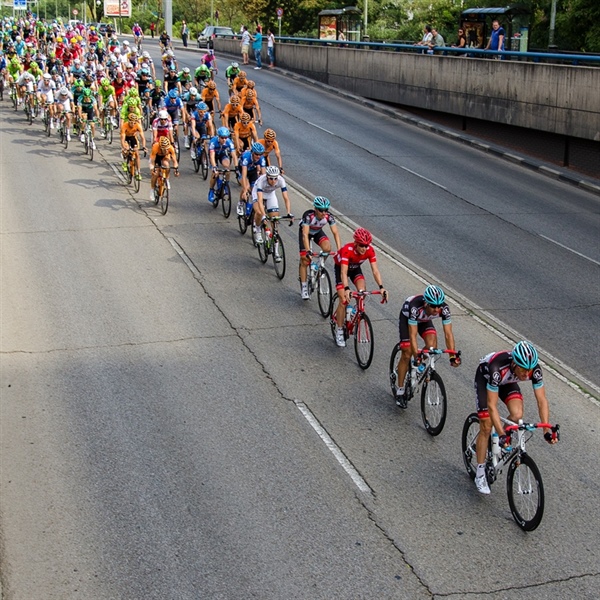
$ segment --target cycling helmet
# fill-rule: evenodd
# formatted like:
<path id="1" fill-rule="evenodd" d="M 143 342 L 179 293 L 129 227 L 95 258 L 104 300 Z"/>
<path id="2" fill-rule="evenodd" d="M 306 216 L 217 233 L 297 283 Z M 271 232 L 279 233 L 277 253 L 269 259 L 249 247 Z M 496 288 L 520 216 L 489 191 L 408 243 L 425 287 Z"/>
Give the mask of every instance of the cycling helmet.
<path id="1" fill-rule="evenodd" d="M 160 147 L 164 149 L 170 146 L 170 142 L 168 137 L 164 136 L 161 136 L 159 140 Z"/>
<path id="2" fill-rule="evenodd" d="M 318 210 L 322 211 L 326 211 L 329 210 L 330 206 L 330 200 L 325 197 L 318 196 L 314 198 L 313 203 L 313 207 Z"/>
<path id="3" fill-rule="evenodd" d="M 103 78 L 101 81 L 101 87 L 109 87 L 110 85 L 110 80 L 106 78 Z"/>
<path id="4" fill-rule="evenodd" d="M 142 54 L 143 58 L 147 59 L 150 58 L 150 55 L 148 51 L 143 51 Z"/>
<path id="5" fill-rule="evenodd" d="M 179 96 L 179 94 L 177 90 L 173 89 L 171 89 L 168 93 L 169 98 L 172 99 L 177 99 Z"/>
<path id="6" fill-rule="evenodd" d="M 168 111 L 167 111 L 163 109 L 158 112 L 158 118 L 164 120 L 169 118 Z"/>
<path id="7" fill-rule="evenodd" d="M 135 87 L 133 87 L 129 90 L 128 95 L 128 96 L 132 97 L 136 98 L 135 97 L 139 96 L 139 93 L 137 88 Z"/>
<path id="8" fill-rule="evenodd" d="M 134 124 L 132 123 L 136 123 L 139 119 L 139 118 L 137 114 L 138 113 L 132 112 L 127 115 L 128 122 Z"/>
<path id="9" fill-rule="evenodd" d="M 276 166 L 268 166 L 266 169 L 266 175 L 273 178 L 277 177 L 280 175 L 280 171 L 278 167 Z"/>
<path id="10" fill-rule="evenodd" d="M 229 138 L 230 136 L 230 132 L 228 128 L 226 127 L 221 127 L 217 129 L 217 135 L 218 137 Z"/>
<path id="11" fill-rule="evenodd" d="M 426 303 L 434 307 L 438 307 L 443 304 L 445 299 L 445 295 L 442 289 L 438 286 L 433 285 L 429 285 L 425 290 L 423 295 Z"/>
<path id="12" fill-rule="evenodd" d="M 175 55 L 173 50 L 169 50 L 168 49 L 167 54 L 169 57 L 174 57 Z"/>
<path id="13" fill-rule="evenodd" d="M 247 124 L 251 122 L 252 120 L 252 116 L 247 113 L 243 113 L 240 118 L 242 123 Z"/>
<path id="14" fill-rule="evenodd" d="M 190 68 L 188 67 L 184 67 L 182 71 L 183 71 L 183 73 L 187 75 L 188 74 L 190 74 Z"/>
<path id="15" fill-rule="evenodd" d="M 231 65 L 232 68 L 237 69 L 239 68 L 239 64 L 236 62 L 232 62 Z"/>
<path id="16" fill-rule="evenodd" d="M 372 236 L 370 232 L 364 228 L 360 227 L 354 232 L 353 237 L 354 241 L 358 244 L 365 245 L 369 245 L 372 241 Z"/>
<path id="17" fill-rule="evenodd" d="M 192 86 L 189 90 L 190 97 L 191 96 L 195 96 L 199 93 L 198 92 L 197 88 L 193 87 Z"/>
<path id="18" fill-rule="evenodd" d="M 251 151 L 256 154 L 262 154 L 266 151 L 263 145 L 257 142 L 254 142 L 251 147 Z"/>
<path id="19" fill-rule="evenodd" d="M 523 369 L 530 370 L 534 369 L 538 364 L 538 353 L 532 344 L 527 341 L 519 341 L 512 350 L 512 359 L 515 364 Z"/>
<path id="20" fill-rule="evenodd" d="M 206 103 L 202 102 L 198 102 L 196 106 L 197 109 L 201 111 L 206 111 L 208 110 L 208 106 Z"/>
<path id="21" fill-rule="evenodd" d="M 269 128 L 270 129 L 265 130 L 264 135 L 264 139 L 267 140 L 271 141 L 275 139 L 276 138 L 276 134 L 275 131 Z"/>
<path id="22" fill-rule="evenodd" d="M 69 93 L 69 92 L 68 88 L 64 87 L 61 87 L 59 91 L 59 95 L 63 96 L 67 96 Z"/>
<path id="23" fill-rule="evenodd" d="M 251 80 L 247 80 L 246 87 L 250 89 L 253 89 L 255 86 L 255 82 Z"/>
<path id="24" fill-rule="evenodd" d="M 238 106 L 240 102 L 240 100 L 239 96 L 235 95 L 232 95 L 230 98 L 230 104 L 233 106 Z"/>
<path id="25" fill-rule="evenodd" d="M 162 81 L 159 79 L 157 79 L 154 81 L 155 87 L 160 88 L 162 87 Z"/>
<path id="26" fill-rule="evenodd" d="M 129 42 L 128 40 L 124 40 L 123 43 L 124 46 L 129 46 Z"/>
<path id="27" fill-rule="evenodd" d="M 240 71 L 238 75 L 239 78 L 241 79 L 245 79 L 247 77 L 247 73 L 244 71 Z"/>
<path id="28" fill-rule="evenodd" d="M 85 88 L 83 91 L 83 96 L 88 97 L 90 97 L 92 94 L 92 90 L 89 88 Z"/>
<path id="29" fill-rule="evenodd" d="M 144 67 L 140 70 L 140 74 L 146 76 L 150 76 L 151 74 L 149 69 Z"/>
<path id="30" fill-rule="evenodd" d="M 246 92 L 246 97 L 252 99 L 250 98 L 254 98 L 255 94 L 255 93 L 252 89 L 248 89 L 247 94 Z"/>
<path id="31" fill-rule="evenodd" d="M 213 90 L 217 87 L 215 82 L 213 81 L 209 81 L 207 84 L 208 89 Z"/>

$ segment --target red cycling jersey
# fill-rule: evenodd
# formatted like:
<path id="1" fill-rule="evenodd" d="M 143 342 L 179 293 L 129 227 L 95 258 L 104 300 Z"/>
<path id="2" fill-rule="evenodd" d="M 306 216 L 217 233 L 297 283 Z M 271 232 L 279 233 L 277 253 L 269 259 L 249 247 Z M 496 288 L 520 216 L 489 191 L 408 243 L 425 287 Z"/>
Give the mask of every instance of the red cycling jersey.
<path id="1" fill-rule="evenodd" d="M 356 252 L 354 241 L 345 245 L 335 254 L 334 259 L 335 264 L 338 265 L 347 264 L 349 269 L 358 267 L 367 260 L 371 263 L 376 262 L 376 255 L 373 247 L 369 245 L 365 253 L 361 254 Z"/>

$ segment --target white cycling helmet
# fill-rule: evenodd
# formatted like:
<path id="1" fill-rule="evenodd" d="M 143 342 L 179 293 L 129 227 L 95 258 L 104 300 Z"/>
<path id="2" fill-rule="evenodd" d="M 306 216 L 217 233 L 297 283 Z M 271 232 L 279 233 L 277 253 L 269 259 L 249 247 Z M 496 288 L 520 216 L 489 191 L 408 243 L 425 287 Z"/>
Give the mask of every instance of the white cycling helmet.
<path id="1" fill-rule="evenodd" d="M 267 176 L 272 177 L 274 178 L 279 176 L 280 174 L 280 169 L 276 166 L 269 166 L 266 168 L 266 172 Z"/>
<path id="2" fill-rule="evenodd" d="M 168 112 L 165 110 L 161 110 L 158 114 L 159 119 L 168 119 L 169 117 Z"/>
<path id="3" fill-rule="evenodd" d="M 198 92 L 197 88 L 193 87 L 192 86 L 189 90 L 190 97 L 191 96 L 195 96 L 199 93 Z"/>

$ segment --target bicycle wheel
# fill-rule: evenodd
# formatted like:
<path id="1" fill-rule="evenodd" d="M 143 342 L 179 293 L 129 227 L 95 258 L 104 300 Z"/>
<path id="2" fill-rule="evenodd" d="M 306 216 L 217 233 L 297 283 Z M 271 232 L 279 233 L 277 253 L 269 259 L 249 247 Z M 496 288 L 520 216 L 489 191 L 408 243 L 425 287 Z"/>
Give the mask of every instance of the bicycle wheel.
<path id="1" fill-rule="evenodd" d="M 280 236 L 277 232 L 273 238 L 272 247 L 273 249 L 272 254 L 274 266 L 277 276 L 281 280 L 284 278 L 286 270 L 286 262 L 284 245 Z"/>
<path id="2" fill-rule="evenodd" d="M 68 147 L 69 141 L 69 134 L 68 136 L 67 130 L 63 124 L 63 126 L 61 134 L 61 143 L 65 143 L 64 144 L 65 151 Z"/>
<path id="3" fill-rule="evenodd" d="M 175 148 L 177 161 L 179 162 L 180 158 L 180 149 L 179 140 L 178 136 L 175 136 L 174 139 L 174 146 Z"/>
<path id="4" fill-rule="evenodd" d="M 240 232 L 243 236 L 246 232 L 249 224 L 246 215 L 246 206 L 247 206 L 245 202 L 243 202 L 243 207 L 244 211 L 243 215 L 238 215 L 238 224 Z"/>
<path id="5" fill-rule="evenodd" d="M 362 313 L 358 317 L 354 334 L 354 342 L 355 352 L 358 364 L 363 369 L 368 369 L 372 361 L 374 349 L 374 338 L 373 329 L 369 318 L 366 313 Z"/>
<path id="6" fill-rule="evenodd" d="M 257 247 L 260 260 L 263 264 L 267 262 L 268 258 L 268 245 L 266 229 L 263 222 L 260 227 L 261 232 L 262 236 L 262 242 L 256 242 Z"/>
<path id="7" fill-rule="evenodd" d="M 26 113 L 26 117 L 29 125 L 30 124 L 31 125 L 33 121 L 33 111 L 31 107 L 27 101 L 26 102 L 25 111 Z"/>
<path id="8" fill-rule="evenodd" d="M 396 390 L 398 386 L 397 378 L 398 376 L 398 368 L 401 355 L 401 351 L 399 343 L 394 346 L 390 357 L 389 370 L 389 376 L 391 391 L 393 396 L 396 397 Z"/>
<path id="9" fill-rule="evenodd" d="M 328 271 L 323 268 L 317 280 L 317 289 L 318 303 L 321 314 L 325 319 L 331 314 L 332 298 L 332 288 L 331 279 Z"/>
<path id="10" fill-rule="evenodd" d="M 154 193 L 154 205 L 158 205 L 159 202 L 161 197 L 160 189 L 160 185 L 161 185 L 158 180 L 155 182 Z M 164 185 L 164 184 L 165 183 L 161 184 Z"/>
<path id="11" fill-rule="evenodd" d="M 144 109 L 142 123 L 144 131 L 148 131 L 150 124 L 150 115 L 149 110 L 147 106 L 146 105 Z"/>
<path id="12" fill-rule="evenodd" d="M 169 189 L 166 181 L 164 184 L 162 193 L 160 198 L 161 204 L 161 211 L 163 215 L 167 215 L 166 214 L 168 210 L 169 200 Z"/>
<path id="13" fill-rule="evenodd" d="M 131 184 L 132 183 L 135 167 L 132 163 L 130 159 L 127 164 L 127 170 L 126 174 L 127 184 Z"/>
<path id="14" fill-rule="evenodd" d="M 133 185 L 135 193 L 138 193 L 140 189 L 141 181 L 139 177 L 139 171 L 137 167 L 137 166 L 134 167 L 133 180 Z"/>
<path id="15" fill-rule="evenodd" d="M 544 510 L 544 490 L 540 472 L 534 460 L 526 453 L 516 455 L 509 465 L 507 476 L 507 491 L 510 509 L 514 519 L 523 531 L 533 531 L 538 527 L 542 519 Z"/>
<path id="16" fill-rule="evenodd" d="M 480 421 L 477 413 L 471 413 L 466 419 L 463 428 L 461 440 L 462 455 L 466 470 L 471 480 L 474 480 L 477 467 L 476 446 L 476 442 L 479 432 Z"/>
<path id="17" fill-rule="evenodd" d="M 224 181 L 222 187 L 221 199 L 221 203 L 223 214 L 226 219 L 229 218 L 231 211 L 231 195 L 229 183 L 226 181 Z"/>
<path id="18" fill-rule="evenodd" d="M 94 143 L 93 139 L 89 133 L 89 136 L 86 136 L 88 148 L 89 148 L 89 160 L 92 161 L 94 156 Z"/>
<path id="19" fill-rule="evenodd" d="M 197 146 L 195 145 L 194 144 L 193 149 L 192 161 L 194 169 L 195 172 L 198 173 L 200 167 L 200 163 Z"/>
<path id="20" fill-rule="evenodd" d="M 200 160 L 199 158 L 201 168 L 202 170 L 202 176 L 204 180 L 206 180 L 208 176 L 209 168 L 209 164 L 208 157 L 205 150 L 204 146 L 203 145 L 200 155 Z"/>
<path id="21" fill-rule="evenodd" d="M 444 427 L 447 413 L 447 398 L 444 384 L 439 374 L 435 371 L 430 371 L 429 376 L 424 380 L 421 392 L 421 413 L 424 426 L 426 430 L 430 435 L 435 436 L 439 435 Z"/>
<path id="22" fill-rule="evenodd" d="M 106 126 L 105 124 L 106 141 L 107 139 L 109 145 L 112 144 L 113 138 L 113 126 L 110 117 L 106 117 L 107 121 Z"/>

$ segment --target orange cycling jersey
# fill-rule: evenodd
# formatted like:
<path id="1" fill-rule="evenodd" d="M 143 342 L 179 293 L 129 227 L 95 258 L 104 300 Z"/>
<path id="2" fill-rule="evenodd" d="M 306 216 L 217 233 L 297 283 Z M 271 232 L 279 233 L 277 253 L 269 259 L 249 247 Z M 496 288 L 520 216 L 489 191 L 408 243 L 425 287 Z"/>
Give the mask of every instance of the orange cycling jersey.
<path id="1" fill-rule="evenodd" d="M 270 153 L 270 152 L 274 150 L 277 153 L 279 150 L 278 142 L 276 140 L 272 140 L 268 141 L 264 139 L 259 139 L 259 143 L 263 145 L 265 149 L 265 154 L 264 152 L 265 159 Z"/>
<path id="2" fill-rule="evenodd" d="M 245 110 L 250 110 L 254 108 L 258 108 L 258 103 L 256 99 L 257 98 L 251 98 L 251 99 L 244 97 L 242 101 L 242 105 Z"/>
<path id="3" fill-rule="evenodd" d="M 241 122 L 237 122 L 234 127 L 234 135 L 237 135 L 239 139 L 244 139 L 252 137 L 256 139 L 257 135 L 256 133 L 256 129 L 253 123 L 244 124 Z"/>
<path id="4" fill-rule="evenodd" d="M 223 111 L 223 117 L 229 119 L 240 118 L 243 113 L 243 109 L 241 105 L 234 107 L 228 103 L 225 107 Z"/>
<path id="5" fill-rule="evenodd" d="M 210 89 L 206 87 L 202 90 L 201 95 L 201 97 L 204 102 L 211 101 L 215 99 L 215 98 L 219 98 L 219 95 L 218 90 L 210 90 Z"/>
<path id="6" fill-rule="evenodd" d="M 239 95 L 242 101 L 245 101 L 247 93 L 251 88 L 245 87 L 239 93 Z M 254 92 L 256 101 L 258 99 L 258 95 L 255 88 L 252 88 Z"/>
<path id="7" fill-rule="evenodd" d="M 233 82 L 232 86 L 234 90 L 238 92 L 244 88 L 246 87 L 247 80 L 246 78 L 242 79 L 238 77 L 236 77 Z"/>

